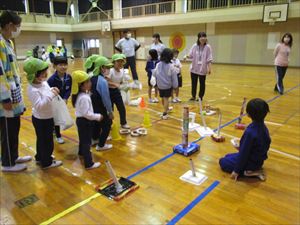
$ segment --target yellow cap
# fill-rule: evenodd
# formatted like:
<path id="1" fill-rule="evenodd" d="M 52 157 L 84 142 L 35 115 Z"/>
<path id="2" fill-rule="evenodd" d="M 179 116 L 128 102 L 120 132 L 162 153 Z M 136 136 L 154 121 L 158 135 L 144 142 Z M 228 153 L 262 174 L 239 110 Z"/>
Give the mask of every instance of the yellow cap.
<path id="1" fill-rule="evenodd" d="M 77 94 L 79 89 L 79 84 L 83 83 L 84 82 L 89 79 L 90 79 L 91 76 L 85 72 L 80 70 L 79 70 L 72 72 L 72 94 Z"/>

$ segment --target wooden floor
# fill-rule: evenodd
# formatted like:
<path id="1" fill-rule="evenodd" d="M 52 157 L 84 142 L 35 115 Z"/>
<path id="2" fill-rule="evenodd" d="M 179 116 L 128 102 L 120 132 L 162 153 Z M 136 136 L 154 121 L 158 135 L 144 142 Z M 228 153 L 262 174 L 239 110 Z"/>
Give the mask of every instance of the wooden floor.
<path id="1" fill-rule="evenodd" d="M 76 126 L 62 133 L 66 142 L 62 145 L 55 144 L 55 155 L 57 159 L 63 160 L 64 166 L 43 171 L 33 162 L 28 163 L 28 169 L 25 173 L 11 174 L 0 172 L 1 180 L 1 224 L 39 224 L 53 217 L 53 224 L 162 224 L 179 222 L 177 224 L 300 224 L 299 198 L 300 188 L 300 128 L 300 100 L 300 70 L 289 68 L 284 82 L 286 91 L 291 90 L 278 98 L 273 91 L 275 77 L 272 67 L 239 66 L 229 65 L 214 65 L 212 75 L 207 78 L 205 101 L 223 110 L 223 124 L 229 122 L 238 116 L 243 97 L 251 98 L 259 97 L 269 101 L 271 113 L 266 117 L 266 124 L 270 131 L 272 141 L 269 157 L 264 166 L 267 176 L 266 183 L 253 179 L 245 179 L 235 182 L 225 173 L 220 170 L 218 163 L 220 157 L 235 150 L 230 143 L 231 137 L 241 137 L 242 131 L 234 129 L 234 123 L 229 124 L 221 130 L 226 139 L 226 143 L 215 143 L 209 138 L 205 138 L 198 142 L 201 146 L 201 152 L 192 155 L 196 168 L 209 178 L 200 186 L 195 186 L 182 181 L 178 178 L 189 169 L 189 159 L 180 155 L 172 154 L 172 147 L 181 142 L 181 124 L 182 106 L 189 105 L 192 112 L 198 112 L 198 104 L 188 102 L 190 95 L 190 81 L 187 64 L 183 66 L 183 87 L 180 94 L 183 104 L 173 104 L 174 111 L 170 120 L 161 120 L 159 114 L 163 110 L 160 104 L 147 104 L 153 125 L 148 131 L 148 136 L 135 138 L 126 135 L 122 141 L 112 141 L 113 150 L 105 152 L 97 152 L 92 149 L 94 159 L 103 163 L 99 169 L 86 171 L 77 156 L 78 142 Z M 109 176 L 104 165 L 104 160 L 109 160 L 119 176 L 129 177 L 139 185 L 139 189 L 120 202 L 111 201 L 102 196 L 95 196 L 94 186 L 107 180 Z M 22 116 L 19 151 L 21 155 L 35 155 L 35 135 L 31 120 L 31 110 L 27 97 L 25 97 L 28 111 Z M 127 107 L 128 122 L 133 127 L 139 127 L 143 120 L 144 110 L 137 107 Z M 138 73 L 144 86 L 143 91 L 131 91 L 132 97 L 143 96 L 148 100 L 146 83 L 145 62 L 140 61 L 138 65 Z M 33 194 L 38 198 L 36 202 L 20 209 L 14 202 Z M 69 63 L 69 71 L 82 68 L 82 62 L 78 60 Z M 207 117 L 208 127 L 216 128 L 218 120 L 216 116 Z M 200 136 L 196 133 L 190 133 L 189 141 L 198 140 Z M 215 188 L 211 186 L 216 180 L 220 182 Z M 74 116 L 74 110 L 69 102 L 70 111 Z M 243 118 L 247 124 L 251 121 L 247 118 Z M 191 205 L 194 199 L 201 201 Z M 207 188 L 211 189 L 210 193 L 204 192 Z M 200 123 L 199 113 L 196 120 Z M 91 195 L 95 198 L 89 201 Z"/>

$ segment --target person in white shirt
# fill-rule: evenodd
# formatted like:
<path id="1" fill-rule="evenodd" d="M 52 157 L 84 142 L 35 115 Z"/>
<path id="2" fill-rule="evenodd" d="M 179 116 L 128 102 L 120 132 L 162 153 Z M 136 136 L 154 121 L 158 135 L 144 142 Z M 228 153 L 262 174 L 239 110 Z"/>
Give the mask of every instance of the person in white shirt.
<path id="1" fill-rule="evenodd" d="M 122 84 L 125 78 L 124 70 L 123 67 L 125 63 L 126 59 L 126 56 L 122 54 L 114 54 L 112 57 L 112 61 L 114 66 L 110 69 L 110 73 L 109 74 L 106 78 L 108 82 L 109 86 L 110 97 L 112 105 L 113 106 L 115 104 L 119 113 L 121 127 L 124 129 L 130 129 L 130 127 L 127 123 L 126 116 L 126 111 L 125 104 L 124 104 L 120 90 L 120 88 L 123 88 Z M 123 87 L 125 88 L 130 88 L 128 87 Z"/>
<path id="2" fill-rule="evenodd" d="M 37 164 L 40 164 L 43 169 L 47 169 L 52 167 L 56 167 L 62 165 L 62 161 L 53 160 L 52 154 L 54 149 L 53 136 L 53 131 L 54 123 L 53 119 L 52 102 L 53 98 L 59 94 L 59 89 L 55 87 L 50 88 L 47 82 L 47 76 L 48 64 L 42 60 L 34 58 L 30 58 L 25 62 L 24 66 L 24 70 L 26 73 L 27 79 L 29 83 L 27 91 L 28 93 L 28 97 L 32 104 L 32 120 L 35 130 L 37 138 L 36 145 L 36 153 L 35 157 Z"/>
<path id="3" fill-rule="evenodd" d="M 153 34 L 152 38 L 152 42 L 153 42 L 150 48 L 151 49 L 155 49 L 157 51 L 158 55 L 158 59 L 160 59 L 160 56 L 162 52 L 166 47 L 165 46 L 161 40 L 160 38 L 160 34 L 158 33 L 154 33 L 156 34 Z"/>
<path id="4" fill-rule="evenodd" d="M 131 36 L 131 32 L 128 30 L 124 30 L 123 32 L 124 38 L 120 39 L 115 46 L 115 49 L 126 56 L 126 63 L 124 66 L 125 70 L 126 69 L 130 68 L 134 82 L 135 85 L 132 87 L 138 89 L 139 87 L 138 75 L 136 69 L 136 63 L 135 52 L 140 48 L 140 44 L 133 38 Z"/>
<path id="5" fill-rule="evenodd" d="M 78 155 L 84 158 L 84 162 L 85 168 L 89 170 L 90 169 L 98 168 L 101 164 L 100 162 L 93 162 L 92 155 L 90 150 L 92 135 L 92 121 L 101 121 L 104 117 L 99 113 L 94 113 L 90 95 L 90 92 L 92 84 L 90 80 L 90 75 L 83 71 L 77 70 L 72 73 L 72 79 L 73 83 L 72 88 L 72 104 L 75 108 L 76 122 L 78 132 L 79 140 L 79 150 Z"/>
<path id="6" fill-rule="evenodd" d="M 179 73 L 177 74 L 178 82 L 178 87 L 173 90 L 172 97 L 172 102 L 174 103 L 178 103 L 182 101 L 179 98 L 179 88 L 182 87 L 182 78 L 181 71 L 182 65 L 179 59 L 178 58 L 179 50 L 174 48 L 173 51 L 173 57 L 172 61 L 171 61 L 174 66 L 179 69 Z M 175 93 L 175 99 L 174 96 L 174 91 Z"/>

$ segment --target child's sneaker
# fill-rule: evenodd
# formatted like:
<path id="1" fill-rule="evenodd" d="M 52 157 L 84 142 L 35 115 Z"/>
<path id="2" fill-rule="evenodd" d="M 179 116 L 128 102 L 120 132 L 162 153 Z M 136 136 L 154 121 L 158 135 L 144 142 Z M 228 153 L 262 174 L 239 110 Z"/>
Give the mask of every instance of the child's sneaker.
<path id="1" fill-rule="evenodd" d="M 125 125 L 121 125 L 121 128 L 126 129 L 130 129 L 130 126 L 127 124 L 123 124 Z"/>
<path id="2" fill-rule="evenodd" d="M 266 179 L 266 177 L 262 170 L 258 170 L 260 171 L 244 171 L 244 176 L 249 177 L 256 177 L 263 181 L 267 180 Z"/>
<path id="3" fill-rule="evenodd" d="M 64 143 L 64 140 L 61 136 L 60 138 L 56 138 L 57 143 L 62 144 Z"/>
<path id="4" fill-rule="evenodd" d="M 154 103 L 158 103 L 160 101 L 155 97 L 153 100 Z"/>
<path id="5" fill-rule="evenodd" d="M 114 146 L 111 144 L 106 144 L 102 147 L 101 147 L 97 145 L 96 147 L 96 151 L 104 151 L 112 148 Z"/>
<path id="6" fill-rule="evenodd" d="M 32 157 L 30 156 L 24 156 L 22 157 L 18 157 L 15 162 L 16 163 L 22 163 L 27 162 L 32 160 Z"/>
<path id="7" fill-rule="evenodd" d="M 155 100 L 151 98 L 149 99 L 149 103 L 155 103 Z"/>
<path id="8" fill-rule="evenodd" d="M 163 120 L 167 120 L 168 118 L 168 114 L 162 114 L 161 117 Z"/>
<path id="9" fill-rule="evenodd" d="M 91 167 L 85 168 L 88 170 L 94 169 L 100 167 L 101 163 L 99 162 L 95 162 Z"/>
<path id="10" fill-rule="evenodd" d="M 180 100 L 177 96 L 175 99 L 176 99 L 177 103 L 180 103 L 181 102 L 181 98 Z"/>
<path id="11" fill-rule="evenodd" d="M 27 169 L 27 166 L 24 164 L 16 164 L 13 166 L 8 167 L 2 166 L 2 172 L 19 172 Z"/>
<path id="12" fill-rule="evenodd" d="M 177 103 L 177 101 L 176 98 L 172 99 L 171 103 L 172 102 L 173 103 Z"/>
<path id="13" fill-rule="evenodd" d="M 168 108 L 168 112 L 167 110 L 168 113 L 172 111 L 174 109 L 172 108 L 174 107 L 170 106 Z"/>
<path id="14" fill-rule="evenodd" d="M 53 160 L 51 165 L 50 165 L 46 167 L 41 168 L 43 169 L 47 169 L 57 167 L 62 165 L 63 164 L 62 161 L 57 160 Z"/>

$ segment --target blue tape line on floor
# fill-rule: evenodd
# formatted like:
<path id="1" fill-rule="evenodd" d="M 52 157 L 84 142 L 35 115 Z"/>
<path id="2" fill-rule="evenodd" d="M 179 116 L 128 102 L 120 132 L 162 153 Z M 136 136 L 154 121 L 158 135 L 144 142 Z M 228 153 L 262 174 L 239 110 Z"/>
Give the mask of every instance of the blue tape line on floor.
<path id="1" fill-rule="evenodd" d="M 189 212 L 202 200 L 221 182 L 217 181 L 214 181 L 209 187 L 196 198 L 180 212 L 172 219 L 166 224 L 169 225 L 173 225 L 175 224 L 183 217 Z"/>

